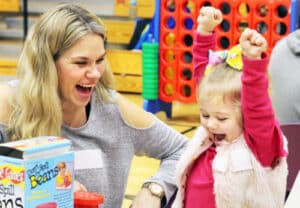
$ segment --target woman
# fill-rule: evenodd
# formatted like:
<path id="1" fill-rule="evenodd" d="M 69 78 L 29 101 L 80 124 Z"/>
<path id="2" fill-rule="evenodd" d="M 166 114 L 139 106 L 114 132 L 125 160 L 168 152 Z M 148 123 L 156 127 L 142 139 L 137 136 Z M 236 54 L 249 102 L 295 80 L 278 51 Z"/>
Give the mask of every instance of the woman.
<path id="1" fill-rule="evenodd" d="M 76 183 L 75 191 L 85 190 L 102 193 L 105 197 L 104 208 L 113 207 L 121 207 L 127 182 L 130 166 L 134 155 L 145 155 L 161 160 L 161 166 L 155 175 L 149 179 L 134 201 L 132 207 L 160 207 L 162 199 L 169 199 L 175 188 L 173 181 L 173 171 L 178 158 L 187 141 L 185 137 L 172 129 L 151 114 L 144 111 L 116 92 L 113 87 L 113 74 L 106 66 L 105 55 L 105 47 L 106 33 L 104 25 L 97 16 L 92 14 L 78 5 L 62 4 L 42 15 L 41 19 L 33 26 L 27 38 L 18 65 L 18 80 L 10 82 L 0 88 L 0 108 L 5 110 L 0 111 L 0 136 L 4 142 L 26 138 L 47 135 L 62 135 L 72 141 L 72 147 L 75 152 L 75 179 L 81 183 Z"/>

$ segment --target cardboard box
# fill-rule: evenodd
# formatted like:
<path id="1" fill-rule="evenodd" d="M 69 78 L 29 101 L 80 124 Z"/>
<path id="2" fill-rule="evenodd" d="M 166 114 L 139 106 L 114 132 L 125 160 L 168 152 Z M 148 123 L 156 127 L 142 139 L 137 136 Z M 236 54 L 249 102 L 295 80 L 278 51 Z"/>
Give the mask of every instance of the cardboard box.
<path id="1" fill-rule="evenodd" d="M 74 153 L 70 151 L 71 142 L 65 138 L 59 137 L 38 137 L 35 138 L 0 144 L 0 208 L 72 208 L 74 199 L 73 197 Z"/>

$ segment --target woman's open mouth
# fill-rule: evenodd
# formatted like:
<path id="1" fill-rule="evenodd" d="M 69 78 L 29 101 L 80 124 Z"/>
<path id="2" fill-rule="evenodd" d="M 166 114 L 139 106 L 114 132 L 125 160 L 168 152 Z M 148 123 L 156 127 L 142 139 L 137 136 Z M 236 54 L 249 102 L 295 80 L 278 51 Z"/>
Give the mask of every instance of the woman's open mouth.
<path id="1" fill-rule="evenodd" d="M 76 86 L 77 90 L 84 93 L 89 92 L 91 91 L 92 87 L 85 86 L 77 84 Z"/>
<path id="2" fill-rule="evenodd" d="M 86 98 L 91 96 L 92 91 L 93 87 L 89 86 L 86 86 L 77 84 L 76 87 L 77 92 L 81 95 L 80 96 L 84 97 Z"/>

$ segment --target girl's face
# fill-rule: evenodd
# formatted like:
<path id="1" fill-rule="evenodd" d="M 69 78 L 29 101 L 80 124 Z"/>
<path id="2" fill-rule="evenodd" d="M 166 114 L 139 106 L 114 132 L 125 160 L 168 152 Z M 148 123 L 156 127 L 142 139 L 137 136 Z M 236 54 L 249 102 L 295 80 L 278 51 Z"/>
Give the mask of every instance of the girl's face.
<path id="1" fill-rule="evenodd" d="M 62 54 L 56 61 L 56 65 L 58 76 L 60 92 L 62 103 L 63 108 L 78 108 L 86 106 L 90 100 L 93 90 L 101 77 L 105 69 L 104 58 L 105 54 L 104 43 L 103 39 L 99 35 L 93 34 L 89 34 L 84 36 L 80 39 L 71 47 Z"/>
<path id="2" fill-rule="evenodd" d="M 240 136 L 243 132 L 241 111 L 237 109 L 237 107 L 231 104 L 222 102 L 217 103 L 213 101 L 208 101 L 202 103 L 200 111 L 201 111 L 200 117 L 201 123 L 207 130 L 209 135 L 209 139 L 217 145 L 223 140 L 228 141 L 226 142 L 231 142 Z"/>

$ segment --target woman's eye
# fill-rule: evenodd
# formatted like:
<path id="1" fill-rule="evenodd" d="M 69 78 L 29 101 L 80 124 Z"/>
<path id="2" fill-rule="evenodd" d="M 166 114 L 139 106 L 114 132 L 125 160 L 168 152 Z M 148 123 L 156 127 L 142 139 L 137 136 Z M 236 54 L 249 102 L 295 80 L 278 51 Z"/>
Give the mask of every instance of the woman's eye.
<path id="1" fill-rule="evenodd" d="M 84 65 L 88 63 L 84 61 L 77 61 L 79 62 L 75 62 L 75 64 L 80 65 Z"/>
<path id="2" fill-rule="evenodd" d="M 104 60 L 104 58 L 101 58 L 97 60 L 96 63 L 98 63 L 98 64 L 103 62 Z"/>

